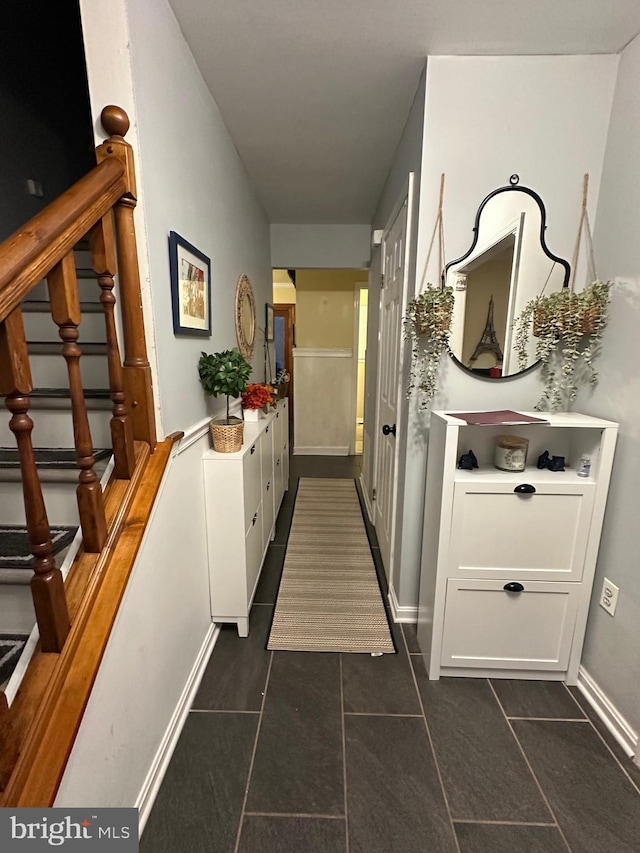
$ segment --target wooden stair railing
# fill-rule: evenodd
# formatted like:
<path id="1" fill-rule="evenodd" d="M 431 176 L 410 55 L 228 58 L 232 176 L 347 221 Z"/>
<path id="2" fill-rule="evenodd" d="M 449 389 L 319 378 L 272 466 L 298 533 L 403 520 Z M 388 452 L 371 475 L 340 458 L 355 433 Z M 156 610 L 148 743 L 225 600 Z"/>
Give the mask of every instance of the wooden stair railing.
<path id="1" fill-rule="evenodd" d="M 31 438 L 34 423 L 28 412 L 33 385 L 20 303 L 41 279 L 47 278 L 52 318 L 57 325 L 68 370 L 75 446 L 80 470 L 77 499 L 85 553 L 99 553 L 107 542 L 108 530 L 102 490 L 93 466 L 94 453 L 80 371 L 81 348 L 78 344 L 81 315 L 73 252 L 79 240 L 88 235 L 94 271 L 98 277 L 105 318 L 110 392 L 113 405 L 111 432 L 116 478 L 130 479 L 135 468 L 134 440 L 147 443 L 153 453 L 156 444 L 155 419 L 150 366 L 147 357 L 133 216 L 136 203 L 135 175 L 132 149 L 124 139 L 130 123 L 124 110 L 110 105 L 103 110 L 101 120 L 109 139 L 96 149 L 98 165 L 0 246 L 0 391 L 11 414 L 10 427 L 16 438 L 22 477 L 26 522 L 35 562 L 31 586 L 42 652 L 61 652 L 71 627 L 63 580 L 52 553 L 50 530 Z M 114 277 L 117 271 L 125 358 L 122 366 L 114 313 Z"/>

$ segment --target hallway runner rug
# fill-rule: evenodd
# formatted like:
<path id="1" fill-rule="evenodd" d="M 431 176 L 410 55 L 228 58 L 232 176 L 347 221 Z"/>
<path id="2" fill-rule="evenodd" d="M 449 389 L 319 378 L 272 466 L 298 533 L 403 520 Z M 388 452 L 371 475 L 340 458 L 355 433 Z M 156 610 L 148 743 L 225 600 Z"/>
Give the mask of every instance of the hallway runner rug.
<path id="1" fill-rule="evenodd" d="M 300 478 L 283 570 L 267 649 L 273 650 L 372 653 L 396 653 L 393 642 L 354 481 L 345 479 Z"/>

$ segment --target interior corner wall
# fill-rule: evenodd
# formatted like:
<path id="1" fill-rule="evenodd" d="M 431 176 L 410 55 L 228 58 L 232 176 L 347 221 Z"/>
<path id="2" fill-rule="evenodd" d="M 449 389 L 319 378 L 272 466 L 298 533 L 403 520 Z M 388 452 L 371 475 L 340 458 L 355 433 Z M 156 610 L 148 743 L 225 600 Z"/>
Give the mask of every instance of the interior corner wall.
<path id="1" fill-rule="evenodd" d="M 257 305 L 259 333 L 253 361 L 255 377 L 262 382 L 264 369 L 262 340 L 264 303 L 273 301 L 268 220 L 250 185 L 246 171 L 166 0 L 121 0 L 131 42 L 112 62 L 128 52 L 132 93 L 128 105 L 140 146 L 137 164 L 138 190 L 143 202 L 148 258 L 148 279 L 153 315 L 152 337 L 156 338 L 157 380 L 164 434 L 184 428 L 220 408 L 220 401 L 207 400 L 198 381 L 197 366 L 200 350 L 215 351 L 236 346 L 234 315 L 235 288 L 240 275 L 246 274 L 252 282 Z M 173 336 L 168 237 L 172 229 L 211 259 L 211 296 L 212 334 L 210 338 Z M 97 69 L 88 49 L 87 56 L 93 114 L 98 115 L 103 104 L 119 98 L 119 88 L 109 99 L 105 63 L 110 61 L 108 53 Z M 98 14 L 93 3 L 83 0 L 83 21 L 85 26 Z"/>
<path id="2" fill-rule="evenodd" d="M 640 378 L 637 371 L 640 355 L 638 331 L 640 324 L 640 243 L 637 232 L 640 219 L 640 92 L 640 36 L 636 38 L 621 55 L 604 165 L 594 237 L 596 261 L 599 277 L 613 282 L 609 322 L 597 362 L 599 381 L 594 391 L 581 394 L 575 406 L 577 410 L 619 422 L 620 427 L 583 654 L 583 666 L 636 733 L 640 734 L 640 583 L 637 530 L 638 504 L 637 489 L 640 478 Z M 620 588 L 616 612 L 613 618 L 597 604 L 605 576 Z"/>
<path id="3" fill-rule="evenodd" d="M 424 70 L 419 81 L 410 112 L 373 218 L 372 229 L 381 230 L 391 225 L 389 219 L 406 186 L 410 172 L 414 174 L 414 208 L 409 243 L 408 277 L 412 289 L 415 275 L 415 250 L 417 242 L 418 226 L 417 210 L 419 201 L 422 160 L 425 95 L 426 78 Z M 380 246 L 372 249 L 369 275 L 369 304 L 367 322 L 367 342 L 364 399 L 364 420 L 362 478 L 369 505 L 373 506 L 372 493 L 375 484 L 375 432 L 376 426 L 378 343 L 380 303 L 380 283 L 382 259 Z M 396 473 L 398 478 L 398 492 L 401 497 L 404 487 L 404 468 L 402 464 Z M 399 456 L 402 462 L 405 457 L 404 436 L 400 436 Z"/>
<path id="4" fill-rule="evenodd" d="M 367 268 L 370 257 L 370 224 L 345 224 L 341 225 L 315 224 L 296 225 L 292 224 L 271 224 L 271 263 L 273 267 L 289 269 L 307 268 L 330 269 Z"/>
<path id="5" fill-rule="evenodd" d="M 430 57 L 427 64 L 424 133 L 416 271 L 416 283 L 439 281 L 437 250 L 426 263 L 438 207 L 441 173 L 445 174 L 444 207 L 445 260 L 461 256 L 471 245 L 473 224 L 478 206 L 490 191 L 508 184 L 510 175 L 518 173 L 521 183 L 539 193 L 547 209 L 547 243 L 552 253 L 571 260 L 578 227 L 584 172 L 590 173 L 589 214 L 594 223 L 618 62 L 617 55 L 568 56 Z M 471 377 L 450 361 L 444 359 L 439 381 L 440 392 L 431 404 L 434 409 L 532 408 L 542 393 L 538 372 L 499 381 Z M 402 568 L 395 591 L 401 606 L 415 606 L 418 594 L 425 479 L 417 476 L 413 450 L 409 444 L 406 457 L 411 460 L 404 492 L 405 508 L 411 508 L 413 517 L 403 519 Z M 425 438 L 419 445 L 421 451 L 428 441 L 428 417 L 412 404 L 408 434 Z M 581 283 L 587 270 L 582 256 L 577 279 Z"/>
<path id="6" fill-rule="evenodd" d="M 81 11 L 93 116 L 98 117 L 104 104 L 120 103 L 128 112 L 133 124 L 127 136 L 136 155 L 139 204 L 136 214 L 148 341 L 156 353 L 155 391 L 160 395 L 164 433 L 182 429 L 186 434 L 174 459 L 124 597 L 60 790 L 60 805 L 135 806 L 163 748 L 212 627 L 208 585 L 202 456 L 208 445 L 208 413 L 216 410 L 207 402 L 198 379 L 197 362 L 201 350 L 212 351 L 236 346 L 234 300 L 237 278 L 247 273 L 253 285 L 258 311 L 258 325 L 263 329 L 264 303 L 273 301 L 268 223 L 221 118 L 166 0 L 111 0 L 108 4 L 82 0 Z M 208 338 L 174 337 L 172 323 L 168 245 L 169 230 L 174 230 L 212 259 L 212 337 Z M 263 378 L 262 338 L 258 334 L 254 366 L 257 377 Z M 225 401 L 213 401 L 218 412 Z"/>

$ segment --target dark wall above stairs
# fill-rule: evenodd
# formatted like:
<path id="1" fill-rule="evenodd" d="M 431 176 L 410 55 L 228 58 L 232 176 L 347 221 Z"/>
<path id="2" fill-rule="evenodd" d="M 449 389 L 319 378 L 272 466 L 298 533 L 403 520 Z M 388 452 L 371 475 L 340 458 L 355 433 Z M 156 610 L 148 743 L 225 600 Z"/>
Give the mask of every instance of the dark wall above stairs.
<path id="1" fill-rule="evenodd" d="M 94 143 L 78 0 L 58 0 L 45 4 L 38 0 L 4 0 L 0 8 L 0 99 L 4 115 L 0 164 L 0 242 L 95 165 Z M 42 200 L 27 196 L 26 178 L 42 180 L 45 185 L 45 196 Z"/>

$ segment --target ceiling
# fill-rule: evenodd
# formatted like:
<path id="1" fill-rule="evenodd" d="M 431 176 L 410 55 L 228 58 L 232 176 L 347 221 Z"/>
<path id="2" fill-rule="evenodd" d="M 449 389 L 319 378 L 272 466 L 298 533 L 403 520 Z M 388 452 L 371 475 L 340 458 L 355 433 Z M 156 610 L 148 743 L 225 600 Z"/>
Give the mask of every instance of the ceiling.
<path id="1" fill-rule="evenodd" d="M 362 224 L 370 223 L 428 55 L 506 55 L 618 53 L 640 30 L 640 0 L 402 0 L 203 0 L 169 0 L 206 82 L 216 102 L 271 223 Z"/>

